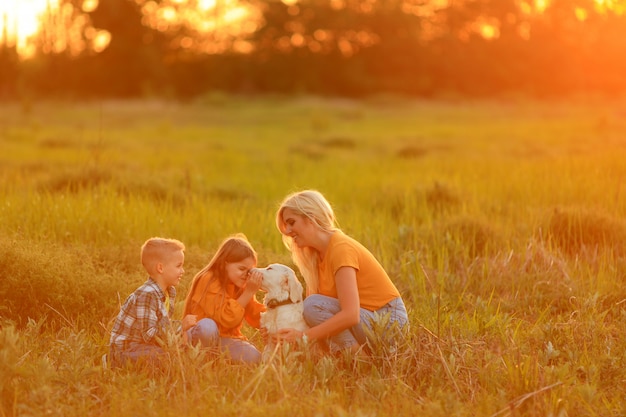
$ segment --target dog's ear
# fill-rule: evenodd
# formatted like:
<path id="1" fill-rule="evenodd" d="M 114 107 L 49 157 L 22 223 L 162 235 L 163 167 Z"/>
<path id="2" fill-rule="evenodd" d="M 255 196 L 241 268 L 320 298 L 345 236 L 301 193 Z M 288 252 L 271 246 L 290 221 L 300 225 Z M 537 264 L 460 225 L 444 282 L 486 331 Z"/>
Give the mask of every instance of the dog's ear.
<path id="1" fill-rule="evenodd" d="M 303 298 L 302 294 L 303 290 L 303 286 L 292 271 L 288 271 L 287 274 L 289 285 L 289 292 L 291 301 L 295 303 L 302 301 Z"/>

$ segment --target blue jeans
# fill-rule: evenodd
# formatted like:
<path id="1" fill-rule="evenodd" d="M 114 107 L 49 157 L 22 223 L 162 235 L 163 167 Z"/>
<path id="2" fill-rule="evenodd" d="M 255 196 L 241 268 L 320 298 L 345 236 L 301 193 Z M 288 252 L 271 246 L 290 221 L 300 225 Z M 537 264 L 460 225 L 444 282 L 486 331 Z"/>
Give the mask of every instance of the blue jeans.
<path id="1" fill-rule="evenodd" d="M 372 330 L 377 315 L 382 316 L 389 313 L 390 317 L 389 325 L 397 323 L 399 327 L 403 327 L 408 324 L 408 315 L 403 300 L 399 297 L 394 299 L 376 311 L 372 311 L 362 308 L 360 310 L 360 322 L 356 325 L 337 334 L 327 339 L 328 347 L 331 353 L 337 353 L 342 350 L 365 344 L 368 339 L 364 327 Z M 338 299 L 318 294 L 312 294 L 304 300 L 304 319 L 311 328 L 326 321 L 338 313 L 341 309 Z M 394 344 L 397 340 L 392 340 L 388 341 Z"/>
<path id="2" fill-rule="evenodd" d="M 232 361 L 240 363 L 246 363 L 253 364 L 261 362 L 261 353 L 255 346 L 246 340 L 224 337 L 220 337 L 218 327 L 215 321 L 209 318 L 205 318 L 198 321 L 198 323 L 187 331 L 188 339 L 193 346 L 201 342 L 202 347 L 209 348 L 218 348 L 222 352 L 227 352 Z"/>
<path id="3" fill-rule="evenodd" d="M 124 348 L 120 348 L 115 345 L 111 345 L 109 355 L 112 368 L 122 367 L 129 364 L 145 364 L 149 366 L 157 366 L 166 356 L 165 351 L 160 347 L 155 345 L 132 342 L 127 344 Z"/>

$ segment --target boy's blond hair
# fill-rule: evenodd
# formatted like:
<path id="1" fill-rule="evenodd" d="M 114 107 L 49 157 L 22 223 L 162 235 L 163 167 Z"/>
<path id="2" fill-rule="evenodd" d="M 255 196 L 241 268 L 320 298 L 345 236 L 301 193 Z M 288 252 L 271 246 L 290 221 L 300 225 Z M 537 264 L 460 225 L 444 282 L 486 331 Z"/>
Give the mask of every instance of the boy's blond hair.
<path id="1" fill-rule="evenodd" d="M 173 253 L 185 250 L 185 245 L 180 241 L 175 239 L 171 239 L 156 237 L 154 237 L 147 240 L 141 247 L 141 263 L 147 272 L 152 275 L 156 268 L 157 263 L 167 261 L 168 257 Z"/>

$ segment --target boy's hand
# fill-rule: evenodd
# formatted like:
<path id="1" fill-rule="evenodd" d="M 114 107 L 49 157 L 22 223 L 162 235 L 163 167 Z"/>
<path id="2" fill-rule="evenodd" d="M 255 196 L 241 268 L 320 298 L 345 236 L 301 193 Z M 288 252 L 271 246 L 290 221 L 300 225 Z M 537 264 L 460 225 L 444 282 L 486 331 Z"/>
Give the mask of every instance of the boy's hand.
<path id="1" fill-rule="evenodd" d="M 185 332 L 192 327 L 196 325 L 198 321 L 197 319 L 197 315 L 186 315 L 182 320 L 182 326 L 183 332 Z"/>

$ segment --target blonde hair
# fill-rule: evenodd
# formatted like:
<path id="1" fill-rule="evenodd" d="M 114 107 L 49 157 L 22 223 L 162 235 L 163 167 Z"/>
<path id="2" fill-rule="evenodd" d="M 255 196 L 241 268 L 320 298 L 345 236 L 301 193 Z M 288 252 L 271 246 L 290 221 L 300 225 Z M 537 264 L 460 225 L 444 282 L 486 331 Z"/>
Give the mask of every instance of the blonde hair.
<path id="1" fill-rule="evenodd" d="M 200 279 L 210 272 L 213 274 L 213 278 L 217 278 L 225 289 L 228 279 L 226 272 L 226 264 L 230 263 L 239 262 L 248 258 L 253 258 L 257 263 L 257 254 L 243 233 L 238 233 L 227 238 L 222 242 L 214 255 L 207 265 L 195 275 L 192 281 L 191 286 L 186 298 L 183 310 L 183 316 L 188 315 L 191 309 L 192 298 Z"/>
<path id="2" fill-rule="evenodd" d="M 181 241 L 175 239 L 171 239 L 156 237 L 154 237 L 149 239 L 142 245 L 140 254 L 141 262 L 146 271 L 151 275 L 154 273 L 157 263 L 166 261 L 170 255 L 176 252 L 183 251 L 184 253 L 185 247 Z"/>
<path id="3" fill-rule="evenodd" d="M 298 267 L 307 285 L 307 294 L 317 293 L 319 289 L 318 262 L 318 255 L 316 250 L 310 247 L 300 247 L 293 243 L 293 238 L 285 233 L 286 228 L 283 218 L 283 213 L 285 209 L 289 209 L 302 216 L 307 218 L 321 230 L 328 232 L 340 230 L 333 210 L 331 205 L 319 191 L 313 190 L 304 190 L 288 195 L 281 203 L 276 215 L 276 224 L 278 229 L 281 233 L 283 242 L 292 254 L 292 258 L 294 262 Z"/>

